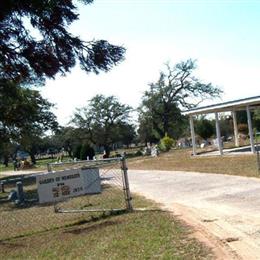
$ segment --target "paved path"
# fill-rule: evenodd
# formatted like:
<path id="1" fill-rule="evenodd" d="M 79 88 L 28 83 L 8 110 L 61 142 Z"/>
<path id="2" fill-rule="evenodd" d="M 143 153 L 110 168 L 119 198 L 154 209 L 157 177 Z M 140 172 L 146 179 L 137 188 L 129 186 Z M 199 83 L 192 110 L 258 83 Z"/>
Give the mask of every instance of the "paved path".
<path id="1" fill-rule="evenodd" d="M 129 170 L 130 187 L 133 192 L 137 192 L 164 205 L 180 218 L 187 222 L 194 227 L 195 231 L 201 239 L 205 238 L 216 240 L 209 246 L 216 247 L 224 247 L 232 257 L 234 259 L 260 259 L 260 179 L 216 174 L 207 174 L 191 172 L 150 171 L 133 170 Z M 217 257 L 221 259 L 229 259 L 225 252 Z"/>

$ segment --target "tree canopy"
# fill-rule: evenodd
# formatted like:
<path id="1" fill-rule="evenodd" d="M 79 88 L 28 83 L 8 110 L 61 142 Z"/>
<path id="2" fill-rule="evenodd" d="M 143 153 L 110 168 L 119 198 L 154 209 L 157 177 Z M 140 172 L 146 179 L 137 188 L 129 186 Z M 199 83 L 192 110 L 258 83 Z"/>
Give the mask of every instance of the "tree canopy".
<path id="1" fill-rule="evenodd" d="M 144 99 L 146 98 L 152 97 L 156 95 L 161 97 L 161 102 L 164 104 L 168 104 L 175 103 L 177 107 L 182 108 L 187 108 L 189 109 L 195 107 L 200 103 L 206 99 L 211 99 L 219 97 L 222 92 L 222 90 L 215 86 L 211 83 L 205 83 L 195 76 L 195 71 L 197 67 L 196 61 L 189 59 L 188 60 L 180 62 L 171 67 L 169 63 L 166 64 L 166 72 L 161 72 L 160 76 L 158 81 L 150 84 L 150 90 L 145 92 Z"/>
<path id="2" fill-rule="evenodd" d="M 191 108 L 197 106 L 202 101 L 206 99 L 219 97 L 222 92 L 221 90 L 210 83 L 204 83 L 198 78 L 193 75 L 196 68 L 196 62 L 190 59 L 176 64 L 172 67 L 168 64 L 166 64 L 166 72 L 161 72 L 158 80 L 154 83 L 149 84 L 149 89 L 143 94 L 142 103 L 139 109 L 140 111 L 139 121 L 140 125 L 139 132 L 145 133 L 149 132 L 149 129 L 145 130 L 148 127 L 150 127 L 150 132 L 155 133 L 149 138 L 155 138 L 159 139 L 163 137 L 167 134 L 172 137 L 177 138 L 183 134 L 187 121 L 185 117 L 181 115 L 181 109 L 186 108 Z"/>
<path id="3" fill-rule="evenodd" d="M 115 46 L 104 40 L 99 40 L 83 41 L 78 37 L 71 34 L 68 30 L 68 26 L 79 17 L 75 3 L 78 1 L 66 0 L 6 0 L 0 2 L 0 78 L 14 81 L 15 83 L 32 84 L 41 83 L 47 78 L 53 78 L 58 73 L 64 74 L 69 71 L 78 61 L 82 69 L 88 72 L 100 73 L 98 71 L 107 71 L 114 65 L 121 61 L 123 58 L 125 50 L 123 47 Z M 82 0 L 83 3 L 90 4 L 94 0 Z"/>
<path id="4" fill-rule="evenodd" d="M 176 105 L 175 103 L 162 103 L 161 97 L 158 95 L 153 95 L 148 98 L 144 98 L 141 106 L 139 109 L 139 135 L 142 141 L 149 142 L 156 142 L 167 134 L 172 137 L 177 138 L 182 135 L 186 126 L 186 121 L 185 117 L 181 115 L 181 111 Z"/>
<path id="5" fill-rule="evenodd" d="M 43 135 L 45 131 L 57 129 L 58 124 L 56 120 L 56 117 L 51 110 L 54 105 L 42 97 L 38 91 L 27 88 L 21 88 L 11 81 L 7 82 L 4 80 L 0 80 L 0 147 L 4 149 L 11 146 L 7 144 L 15 143 L 21 145 L 30 152 L 36 149 L 35 143 L 37 144 L 39 137 Z"/>
<path id="6" fill-rule="evenodd" d="M 34 129 L 38 131 L 44 131 L 56 128 L 58 124 L 57 125 L 56 117 L 51 111 L 51 109 L 54 105 L 42 97 L 39 91 L 26 88 L 21 88 L 12 82 L 8 82 L 0 80 L 0 131 L 2 140 L 8 139 L 19 139 L 23 131 L 26 131 L 30 129 Z"/>
<path id="7" fill-rule="evenodd" d="M 130 137 L 134 138 L 134 134 L 133 127 L 129 123 L 130 111 L 132 110 L 130 106 L 126 105 L 120 103 L 115 96 L 110 96 L 106 97 L 102 95 L 96 95 L 91 99 L 86 107 L 81 108 L 77 109 L 77 110 L 72 121 L 76 126 L 84 131 L 85 137 L 89 139 L 94 144 L 98 146 L 103 146 L 108 154 L 113 143 L 126 141 L 127 145 L 130 141 Z M 130 130 L 126 133 L 127 128 Z"/>
<path id="8" fill-rule="evenodd" d="M 210 120 L 206 119 L 203 115 L 195 120 L 195 130 L 196 134 L 197 134 L 204 139 L 206 139 L 212 137 L 215 133 L 215 126 L 214 128 L 215 121 Z"/>

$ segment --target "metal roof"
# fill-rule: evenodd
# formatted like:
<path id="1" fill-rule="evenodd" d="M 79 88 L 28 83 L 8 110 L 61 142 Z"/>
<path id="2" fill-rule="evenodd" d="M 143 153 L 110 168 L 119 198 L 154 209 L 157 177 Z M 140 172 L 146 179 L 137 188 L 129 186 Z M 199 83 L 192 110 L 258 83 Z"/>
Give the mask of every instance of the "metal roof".
<path id="1" fill-rule="evenodd" d="M 197 108 L 192 109 L 184 111 L 182 111 L 182 114 L 187 115 L 192 115 L 205 114 L 218 112 L 233 111 L 244 109 L 248 106 L 260 107 L 260 96 L 254 96 L 256 97 L 251 97 L 242 99 L 225 102 L 211 105 Z"/>

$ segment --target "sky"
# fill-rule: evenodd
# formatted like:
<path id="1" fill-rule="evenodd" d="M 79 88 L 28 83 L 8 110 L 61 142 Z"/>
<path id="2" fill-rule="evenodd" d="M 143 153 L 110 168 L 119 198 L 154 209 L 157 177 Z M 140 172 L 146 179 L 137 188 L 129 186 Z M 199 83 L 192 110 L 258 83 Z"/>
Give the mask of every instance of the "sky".
<path id="1" fill-rule="evenodd" d="M 169 62 L 173 65 L 179 62 L 190 58 L 196 60 L 198 68 L 195 73 L 203 82 L 210 82 L 214 85 L 220 87 L 224 92 L 221 99 L 206 101 L 199 105 L 205 105 L 254 96 L 260 95 L 260 35 L 259 31 L 260 25 L 260 1 L 223 1 L 219 0 L 211 1 L 192 0 L 188 1 L 162 0 L 96 0 L 90 5 L 78 5 L 79 19 L 70 26 L 70 31 L 85 41 L 104 39 L 113 44 L 126 47 L 125 60 L 107 73 L 93 74 L 87 74 L 78 67 L 74 67 L 71 72 L 64 77 L 58 76 L 53 80 L 47 80 L 46 85 L 40 89 L 43 96 L 55 104 L 55 113 L 60 124 L 66 125 L 77 108 L 87 105 L 87 101 L 97 94 L 112 95 L 118 97 L 119 101 L 136 108 L 140 105 L 143 92 L 149 88 L 148 84 L 157 81 L 160 71 L 165 69 L 165 63 Z"/>

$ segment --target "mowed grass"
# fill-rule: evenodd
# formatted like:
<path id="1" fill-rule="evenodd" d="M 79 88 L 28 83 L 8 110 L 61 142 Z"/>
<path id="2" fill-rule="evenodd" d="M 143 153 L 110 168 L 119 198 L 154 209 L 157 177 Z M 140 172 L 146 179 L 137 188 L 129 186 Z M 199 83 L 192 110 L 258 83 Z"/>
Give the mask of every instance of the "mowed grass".
<path id="1" fill-rule="evenodd" d="M 40 171 L 47 170 L 47 164 L 49 163 L 53 163 L 57 162 L 57 157 L 52 157 L 54 158 L 38 159 L 36 161 L 36 165 L 32 165 L 28 168 L 26 168 L 23 170 L 31 170 Z M 9 162 L 8 167 L 0 163 L 0 175 L 1 173 L 2 172 L 9 171 L 13 171 L 14 169 L 13 163 L 11 162 Z M 64 157 L 63 160 L 64 161 L 66 161 L 71 158 L 68 157 Z M 23 169 L 18 170 L 20 171 L 22 175 Z"/>
<path id="2" fill-rule="evenodd" d="M 14 170 L 14 167 L 12 163 L 9 163 L 8 166 L 9 167 L 7 167 L 1 163 L 0 164 L 0 175 L 2 171 L 3 172 L 6 171 L 10 171 Z"/>
<path id="3" fill-rule="evenodd" d="M 128 160 L 129 169 L 152 170 L 193 171 L 198 172 L 213 173 L 217 173 L 235 175 L 245 176 L 250 177 L 258 177 L 259 175 L 257 166 L 257 162 L 256 155 L 239 155 L 233 156 L 229 155 L 219 156 L 195 157 L 191 156 L 192 151 L 189 149 L 181 149 L 179 150 L 171 150 L 170 152 L 161 154 L 157 157 L 141 157 L 136 159 L 132 159 Z"/>
<path id="4" fill-rule="evenodd" d="M 192 230 L 174 218 L 170 213 L 158 211 L 153 211 L 113 214 L 109 213 L 103 214 L 99 213 L 94 215 L 89 213 L 71 214 L 58 214 L 53 212 L 53 206 L 47 206 L 41 207 L 33 206 L 29 209 L 35 209 L 34 213 L 28 211 L 22 220 L 17 223 L 16 228 L 19 235 L 19 225 L 23 225 L 23 236 L 0 240 L 0 259 L 12 259 L 16 258 L 21 259 L 212 259 L 211 252 L 202 244 L 192 238 Z M 159 206 L 139 196 L 134 196 L 133 202 L 136 207 L 157 207 Z M 82 206 L 87 202 L 95 205 L 96 201 L 89 197 L 87 201 L 82 201 L 83 197 L 79 203 L 79 197 L 73 205 L 73 198 L 70 202 L 70 206 Z M 9 215 L 1 216 L 1 220 L 8 217 L 11 219 L 5 219 L 6 223 L 12 222 L 11 218 L 21 218 L 22 215 L 11 215 L 12 210 L 9 208 Z M 114 200 L 118 199 L 118 191 L 114 190 Z M 2 228 L 2 233 L 7 230 L 4 225 Z M 19 210 L 26 212 L 27 208 Z M 44 227 L 37 229 L 37 226 Z M 23 224 L 24 220 L 28 224 Z M 36 227 L 32 230 L 31 226 Z"/>
<path id="5" fill-rule="evenodd" d="M 38 204 L 38 202 L 32 201 L 30 199 L 38 197 L 35 184 L 24 187 L 25 197 L 28 200 L 25 205 L 20 207 L 8 202 L 0 200 L 0 240 L 6 240 L 17 237 L 23 237 L 28 235 L 40 233 L 49 230 L 57 229 L 61 227 L 68 226 L 78 221 L 81 221 L 86 214 L 82 213 L 74 214 L 58 214 L 54 212 L 54 206 L 46 204 Z M 108 209 L 115 208 L 124 208 L 125 206 L 123 191 L 118 188 L 107 185 L 102 185 L 102 193 L 100 194 L 76 197 L 56 204 L 56 207 L 63 209 L 83 209 L 104 208 Z M 90 220 L 98 214 L 88 214 L 87 216 Z M 11 187 L 6 190 L 8 192 L 2 194 L 8 195 L 8 193 L 11 189 Z"/>

